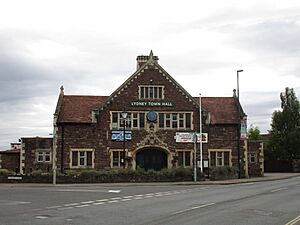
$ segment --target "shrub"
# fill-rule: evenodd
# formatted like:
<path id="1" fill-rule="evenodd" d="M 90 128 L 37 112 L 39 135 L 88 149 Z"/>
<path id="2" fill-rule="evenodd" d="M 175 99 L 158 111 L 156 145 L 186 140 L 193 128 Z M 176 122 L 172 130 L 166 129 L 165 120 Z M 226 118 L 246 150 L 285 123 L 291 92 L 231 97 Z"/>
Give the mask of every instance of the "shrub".
<path id="1" fill-rule="evenodd" d="M 44 172 L 41 170 L 35 170 L 30 174 L 34 177 L 46 176 L 50 176 L 50 173 L 46 172 Z"/>
<path id="2" fill-rule="evenodd" d="M 238 171 L 237 170 L 235 167 L 225 166 L 221 166 L 219 167 L 215 167 L 211 168 L 210 172 L 210 176 L 211 180 L 220 180 L 233 179 L 237 178 Z"/>
<path id="3" fill-rule="evenodd" d="M 0 169 L 0 176 L 8 176 L 15 175 L 15 172 L 11 171 L 7 169 Z"/>

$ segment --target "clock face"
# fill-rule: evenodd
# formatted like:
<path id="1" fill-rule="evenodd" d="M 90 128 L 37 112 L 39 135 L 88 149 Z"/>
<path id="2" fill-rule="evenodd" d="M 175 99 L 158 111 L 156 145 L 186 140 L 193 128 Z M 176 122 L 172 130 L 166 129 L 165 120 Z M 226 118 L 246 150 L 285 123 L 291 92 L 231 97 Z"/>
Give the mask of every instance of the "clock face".
<path id="1" fill-rule="evenodd" d="M 157 119 L 157 113 L 153 111 L 150 111 L 147 115 L 147 119 L 152 122 L 156 121 Z"/>

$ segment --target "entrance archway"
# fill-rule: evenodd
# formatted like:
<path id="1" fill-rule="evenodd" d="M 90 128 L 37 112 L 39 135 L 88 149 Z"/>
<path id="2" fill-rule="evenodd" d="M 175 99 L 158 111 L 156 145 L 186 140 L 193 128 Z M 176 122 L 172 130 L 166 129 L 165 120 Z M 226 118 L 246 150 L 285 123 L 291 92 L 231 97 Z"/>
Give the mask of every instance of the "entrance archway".
<path id="1" fill-rule="evenodd" d="M 151 169 L 156 170 L 160 170 L 164 168 L 167 168 L 167 155 L 165 152 L 158 149 L 148 148 L 147 148 L 140 151 L 136 154 L 136 166 L 142 168 L 146 170 L 146 171 Z"/>

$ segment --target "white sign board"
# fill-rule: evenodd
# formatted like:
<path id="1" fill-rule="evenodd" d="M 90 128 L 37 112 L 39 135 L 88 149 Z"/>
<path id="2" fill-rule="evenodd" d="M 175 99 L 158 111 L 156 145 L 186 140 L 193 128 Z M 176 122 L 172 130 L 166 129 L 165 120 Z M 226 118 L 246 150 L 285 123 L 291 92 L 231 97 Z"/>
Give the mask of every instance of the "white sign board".
<path id="1" fill-rule="evenodd" d="M 194 133 L 190 132 L 176 132 L 176 137 L 175 135 L 176 142 L 183 143 L 193 143 L 194 141 Z M 202 143 L 207 143 L 208 141 L 208 133 L 202 133 Z M 196 133 L 197 137 L 197 143 L 200 143 L 200 133 Z"/>

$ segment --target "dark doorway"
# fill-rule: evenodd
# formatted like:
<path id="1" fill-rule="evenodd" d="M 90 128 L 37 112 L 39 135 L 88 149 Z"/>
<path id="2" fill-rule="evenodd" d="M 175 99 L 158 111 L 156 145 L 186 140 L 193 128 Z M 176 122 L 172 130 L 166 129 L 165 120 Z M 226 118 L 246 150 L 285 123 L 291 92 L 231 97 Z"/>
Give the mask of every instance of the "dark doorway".
<path id="1" fill-rule="evenodd" d="M 167 154 L 164 152 L 159 150 L 153 149 L 146 149 L 137 153 L 136 158 L 136 163 L 137 167 L 139 167 L 145 169 L 146 171 L 151 169 L 154 170 L 160 170 L 164 168 L 167 168 Z"/>

